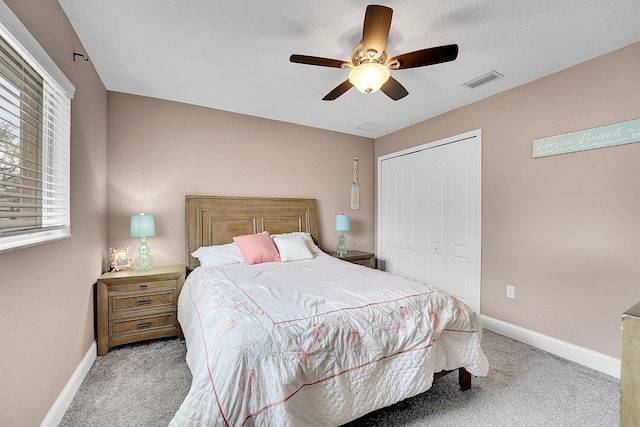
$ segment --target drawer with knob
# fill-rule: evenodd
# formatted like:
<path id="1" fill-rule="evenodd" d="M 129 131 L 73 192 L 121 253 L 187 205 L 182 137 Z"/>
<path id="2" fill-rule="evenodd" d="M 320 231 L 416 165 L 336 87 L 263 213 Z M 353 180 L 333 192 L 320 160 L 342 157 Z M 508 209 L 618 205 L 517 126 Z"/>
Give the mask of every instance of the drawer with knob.
<path id="1" fill-rule="evenodd" d="M 161 332 L 168 329 L 173 330 L 177 325 L 176 314 L 172 312 L 142 317 L 126 318 L 114 318 L 110 319 L 109 330 L 109 339 L 114 340 L 120 338 L 126 338 L 128 336 L 141 334 L 146 335 L 153 331 L 154 333 Z"/>
<path id="2" fill-rule="evenodd" d="M 166 289 L 162 291 L 151 291 L 139 293 L 115 292 L 109 294 L 109 314 L 126 313 L 132 311 L 139 311 L 143 309 L 152 309 L 172 307 L 176 307 L 177 303 L 175 300 L 175 287 L 172 289 Z"/>

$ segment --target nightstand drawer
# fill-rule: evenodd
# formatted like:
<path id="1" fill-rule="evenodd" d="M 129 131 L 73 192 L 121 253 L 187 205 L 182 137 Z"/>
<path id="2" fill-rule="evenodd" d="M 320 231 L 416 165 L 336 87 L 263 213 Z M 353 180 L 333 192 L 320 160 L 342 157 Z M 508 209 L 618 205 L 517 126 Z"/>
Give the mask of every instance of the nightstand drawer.
<path id="1" fill-rule="evenodd" d="M 161 292 L 131 293 L 114 293 L 109 295 L 109 314 L 126 313 L 139 310 L 172 307 L 176 307 L 176 293 L 175 288 Z"/>
<path id="2" fill-rule="evenodd" d="M 348 261 L 351 262 L 352 264 L 363 265 L 361 266 L 371 267 L 375 262 L 376 261 L 371 261 L 371 258 L 367 258 L 369 259 L 356 260 L 352 260 Z"/>
<path id="3" fill-rule="evenodd" d="M 164 280 L 162 281 L 145 281 L 138 283 L 123 283 L 113 284 L 109 285 L 109 292 L 126 292 L 139 291 L 165 289 L 175 289 L 177 286 L 177 280 Z"/>
<path id="4" fill-rule="evenodd" d="M 175 312 L 170 313 L 166 313 L 150 316 L 144 316 L 132 318 L 114 319 L 110 319 L 109 332 L 110 339 L 116 339 L 123 336 L 142 333 L 146 334 L 153 331 L 157 331 L 165 329 L 173 329 L 177 328 L 177 324 Z"/>

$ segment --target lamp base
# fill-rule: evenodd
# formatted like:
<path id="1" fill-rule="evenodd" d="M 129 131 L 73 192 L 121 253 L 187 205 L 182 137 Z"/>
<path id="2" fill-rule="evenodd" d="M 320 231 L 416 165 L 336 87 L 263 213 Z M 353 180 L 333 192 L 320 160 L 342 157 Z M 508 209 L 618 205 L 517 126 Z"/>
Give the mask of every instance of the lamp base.
<path id="1" fill-rule="evenodd" d="M 135 269 L 141 271 L 147 271 L 152 269 L 152 257 L 148 256 L 146 258 L 138 257 L 136 260 L 135 265 Z"/>
<path id="2" fill-rule="evenodd" d="M 338 242 L 336 249 L 339 256 L 343 256 L 347 255 L 348 249 L 346 242 L 346 239 L 343 232 L 341 232 L 339 237 Z"/>
<path id="3" fill-rule="evenodd" d="M 141 240 L 140 246 L 138 250 L 139 255 L 135 262 L 135 266 L 136 270 L 147 271 L 152 269 L 153 258 L 149 254 L 149 248 L 144 237 Z"/>

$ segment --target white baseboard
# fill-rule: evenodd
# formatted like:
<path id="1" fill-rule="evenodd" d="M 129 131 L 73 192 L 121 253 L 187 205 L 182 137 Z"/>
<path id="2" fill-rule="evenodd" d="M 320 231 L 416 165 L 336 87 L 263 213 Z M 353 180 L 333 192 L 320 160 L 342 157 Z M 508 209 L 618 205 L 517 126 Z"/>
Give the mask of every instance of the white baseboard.
<path id="1" fill-rule="evenodd" d="M 72 400 L 94 362 L 97 356 L 97 344 L 95 341 L 92 345 L 73 374 L 42 422 L 40 427 L 57 427 L 61 421 Z"/>
<path id="2" fill-rule="evenodd" d="M 485 315 L 481 315 L 483 327 L 490 330 L 530 345 L 574 362 L 604 373 L 619 379 L 620 377 L 621 361 L 616 358 L 582 347 L 569 343 L 523 328 Z"/>

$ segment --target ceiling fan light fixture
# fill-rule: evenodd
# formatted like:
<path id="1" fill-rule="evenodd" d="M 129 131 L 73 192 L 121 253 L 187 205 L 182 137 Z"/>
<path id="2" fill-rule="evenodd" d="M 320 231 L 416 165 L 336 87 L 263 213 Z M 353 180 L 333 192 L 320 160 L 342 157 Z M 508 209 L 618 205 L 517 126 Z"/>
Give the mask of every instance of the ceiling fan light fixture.
<path id="1" fill-rule="evenodd" d="M 389 75 L 391 70 L 407 69 L 427 66 L 455 60 L 458 54 L 458 44 L 452 44 L 417 50 L 388 58 L 387 45 L 393 12 L 391 8 L 379 5 L 368 5 L 366 9 L 361 42 L 352 49 L 350 61 L 345 61 L 327 58 L 296 54 L 290 55 L 290 61 L 296 63 L 335 68 L 350 68 L 349 78 L 341 83 L 321 99 L 325 101 L 333 101 L 355 86 L 361 92 L 369 94 L 380 90 L 395 102 L 408 95 L 408 91 L 394 78 Z"/>
<path id="2" fill-rule="evenodd" d="M 365 62 L 352 69 L 349 74 L 349 82 L 355 86 L 361 93 L 372 93 L 378 91 L 382 86 L 390 78 L 390 71 L 388 67 L 376 62 Z"/>

